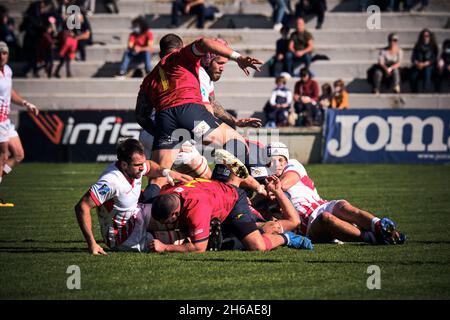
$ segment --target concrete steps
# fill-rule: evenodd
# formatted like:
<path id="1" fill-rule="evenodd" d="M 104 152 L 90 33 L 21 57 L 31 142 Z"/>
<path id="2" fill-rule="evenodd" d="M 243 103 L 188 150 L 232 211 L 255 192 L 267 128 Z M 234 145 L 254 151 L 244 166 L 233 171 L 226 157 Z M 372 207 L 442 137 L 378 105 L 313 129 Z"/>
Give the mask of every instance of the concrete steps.
<path id="1" fill-rule="evenodd" d="M 385 29 L 378 30 L 358 29 L 315 30 L 311 29 L 316 45 L 334 45 L 343 48 L 347 46 L 364 45 L 370 45 L 374 47 L 382 47 L 386 45 L 388 34 L 393 31 L 397 32 L 401 46 L 413 46 L 422 27 L 419 26 L 415 28 L 391 30 Z M 219 37 L 224 39 L 229 42 L 232 46 L 240 44 L 250 48 L 256 46 L 270 47 L 275 48 L 276 40 L 280 38 L 280 34 L 273 30 L 261 29 L 245 29 L 237 31 L 232 29 L 207 29 L 203 30 L 189 29 L 152 29 L 155 41 L 155 47 L 159 43 L 159 39 L 167 33 L 175 33 L 182 37 L 185 43 L 189 43 L 201 36 L 214 37 Z M 130 30 L 128 29 L 99 29 L 94 31 L 93 35 L 94 41 L 112 45 L 120 44 L 126 46 Z M 439 28 L 430 30 L 435 33 L 439 44 L 442 44 L 444 39 L 450 38 L 450 29 L 445 29 Z"/>
<path id="2" fill-rule="evenodd" d="M 136 94 L 126 93 L 113 95 L 101 93 L 95 94 L 80 94 L 69 93 L 61 94 L 44 93 L 40 94 L 22 94 L 25 98 L 37 105 L 43 110 L 57 110 L 92 109 L 127 109 L 131 110 L 135 109 Z M 385 94 L 377 96 L 372 94 L 351 94 L 349 98 L 350 107 L 355 109 L 378 108 L 382 109 L 387 108 L 429 109 L 431 104 L 434 108 L 441 109 L 448 109 L 450 102 L 450 94 L 440 95 Z M 269 97 L 268 95 L 256 95 L 252 93 L 247 95 L 225 94 L 218 94 L 217 99 L 228 109 L 235 109 L 239 117 L 248 117 L 260 113 Z"/>
<path id="3" fill-rule="evenodd" d="M 343 48 L 336 45 L 325 46 L 317 45 L 314 54 L 319 54 L 328 56 L 330 60 L 350 60 L 354 61 L 361 60 L 367 60 L 376 61 L 380 50 L 382 46 L 378 47 L 369 45 L 351 46 Z M 124 51 L 124 45 L 94 45 L 87 48 L 87 59 L 90 61 L 102 60 L 111 61 L 121 61 Z M 269 60 L 274 54 L 274 46 L 246 46 L 240 43 L 233 46 L 233 49 L 253 56 L 265 61 Z M 403 49 L 405 58 L 408 59 L 411 55 L 412 47 L 404 47 Z M 158 46 L 154 46 L 154 56 L 158 54 L 159 50 Z"/>

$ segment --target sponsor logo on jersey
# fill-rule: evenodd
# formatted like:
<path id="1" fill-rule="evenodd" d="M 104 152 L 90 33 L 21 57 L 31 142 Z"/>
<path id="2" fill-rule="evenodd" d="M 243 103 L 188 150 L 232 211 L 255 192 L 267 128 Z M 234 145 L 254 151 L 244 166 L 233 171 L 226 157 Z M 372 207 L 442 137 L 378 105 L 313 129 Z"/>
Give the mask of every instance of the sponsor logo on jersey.
<path id="1" fill-rule="evenodd" d="M 108 185 L 106 184 L 104 184 L 99 188 L 98 193 L 103 196 L 107 194 L 109 191 L 110 193 L 110 189 Z"/>

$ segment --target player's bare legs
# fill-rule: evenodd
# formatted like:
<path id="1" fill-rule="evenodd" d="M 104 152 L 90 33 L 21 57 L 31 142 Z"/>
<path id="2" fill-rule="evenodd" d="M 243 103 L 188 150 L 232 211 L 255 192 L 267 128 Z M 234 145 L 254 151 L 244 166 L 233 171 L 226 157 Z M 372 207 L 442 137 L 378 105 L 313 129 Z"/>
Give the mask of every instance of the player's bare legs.
<path id="1" fill-rule="evenodd" d="M 333 215 L 345 221 L 356 225 L 365 230 L 371 230 L 372 219 L 376 217 L 369 212 L 365 211 L 353 206 L 347 201 L 343 200 L 336 203 L 333 210 Z"/>
<path id="2" fill-rule="evenodd" d="M 24 157 L 24 151 L 20 138 L 17 136 L 9 139 L 8 146 L 9 151 L 11 152 L 11 156 L 6 162 L 6 163 L 11 169 L 18 164 L 23 161 Z"/>
<path id="3" fill-rule="evenodd" d="M 8 142 L 0 142 L 0 182 L 3 176 L 3 169 L 8 159 Z"/>
<path id="4" fill-rule="evenodd" d="M 352 242 L 363 241 L 363 235 L 361 230 L 350 223 L 340 219 L 334 215 L 329 212 L 324 212 L 316 218 L 312 223 L 310 228 L 309 235 L 313 242 L 329 242 L 336 239 L 343 241 Z"/>
<path id="5" fill-rule="evenodd" d="M 248 250 L 255 251 L 267 251 L 282 245 L 286 243 L 282 236 L 273 234 L 266 234 L 262 235 L 258 230 L 252 232 L 243 238 L 242 241 L 245 246 Z M 267 241 L 271 241 L 270 242 L 269 248 L 266 244 Z M 264 238 L 262 237 L 266 237 L 266 241 Z"/>

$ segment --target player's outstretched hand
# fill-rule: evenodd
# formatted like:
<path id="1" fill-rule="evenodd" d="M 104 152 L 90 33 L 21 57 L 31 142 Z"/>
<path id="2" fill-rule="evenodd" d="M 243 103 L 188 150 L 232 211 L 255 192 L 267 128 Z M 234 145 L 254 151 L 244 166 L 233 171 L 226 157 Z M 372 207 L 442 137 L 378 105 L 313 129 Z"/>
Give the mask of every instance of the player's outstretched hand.
<path id="1" fill-rule="evenodd" d="M 165 251 L 165 244 L 164 244 L 160 241 L 156 239 L 154 239 L 149 243 L 149 247 L 152 252 L 156 252 L 160 253 Z"/>
<path id="2" fill-rule="evenodd" d="M 171 170 L 170 173 L 170 177 L 173 179 L 172 182 L 171 184 L 169 179 L 168 179 L 170 184 L 172 185 L 176 184 L 173 181 L 173 180 L 177 180 L 183 182 L 188 182 L 194 179 L 191 176 L 184 174 Z"/>
<path id="3" fill-rule="evenodd" d="M 94 255 L 107 255 L 107 254 L 101 246 L 96 243 L 89 247 L 89 252 Z"/>
<path id="4" fill-rule="evenodd" d="M 236 60 L 239 66 L 244 72 L 248 77 L 250 73 L 248 69 L 249 67 L 260 72 L 261 71 L 259 65 L 261 65 L 264 63 L 260 60 L 252 57 L 246 56 L 239 56 Z"/>
<path id="5" fill-rule="evenodd" d="M 236 122 L 236 126 L 241 127 L 247 127 L 260 128 L 262 125 L 262 120 L 258 118 L 245 118 L 241 119 L 237 119 Z"/>

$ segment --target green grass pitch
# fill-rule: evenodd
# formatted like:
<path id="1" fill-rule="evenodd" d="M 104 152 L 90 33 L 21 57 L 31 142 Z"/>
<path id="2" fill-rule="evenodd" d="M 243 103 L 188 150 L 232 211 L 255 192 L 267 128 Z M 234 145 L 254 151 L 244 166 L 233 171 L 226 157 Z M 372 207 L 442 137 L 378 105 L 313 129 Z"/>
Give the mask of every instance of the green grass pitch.
<path id="1" fill-rule="evenodd" d="M 242 252 L 210 252 L 203 254 L 157 254 L 111 253 L 105 257 L 89 255 L 74 215 L 73 206 L 106 166 L 101 164 L 22 164 L 0 186 L 0 197 L 17 205 L 13 208 L 0 208 L 0 299 L 271 299 L 450 299 L 450 166 L 390 165 L 308 165 L 307 170 L 325 199 L 345 199 L 380 216 L 386 215 L 394 219 L 409 238 L 405 246 L 371 246 L 363 244 L 316 245 L 313 252 L 282 248 L 266 253 Z M 66 272 L 69 265 L 78 265 L 81 271 L 81 290 L 69 290 L 65 284 L 69 276 Z M 369 290 L 366 285 L 369 265 L 378 265 L 381 270 L 381 290 Z M 100 239 L 97 219 L 94 215 L 94 234 Z"/>

